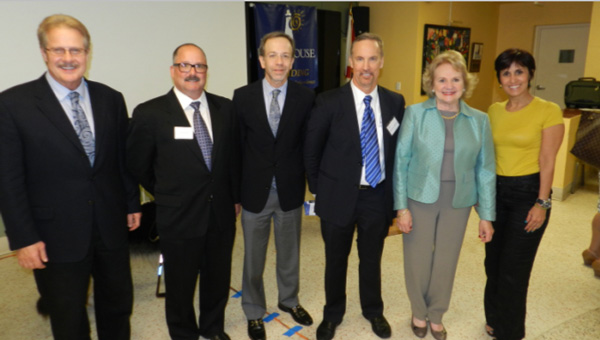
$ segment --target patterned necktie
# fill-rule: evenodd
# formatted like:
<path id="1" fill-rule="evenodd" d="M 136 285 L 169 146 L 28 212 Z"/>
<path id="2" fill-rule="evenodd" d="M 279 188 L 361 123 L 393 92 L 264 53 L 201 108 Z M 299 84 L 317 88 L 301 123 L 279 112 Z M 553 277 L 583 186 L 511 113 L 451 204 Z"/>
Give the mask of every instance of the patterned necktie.
<path id="1" fill-rule="evenodd" d="M 372 187 L 376 187 L 381 178 L 381 170 L 379 156 L 379 149 L 375 123 L 374 113 L 370 105 L 372 97 L 368 95 L 364 97 L 365 108 L 360 135 L 363 163 L 365 166 L 365 179 Z"/>
<path id="2" fill-rule="evenodd" d="M 281 91 L 279 89 L 275 89 L 272 93 L 273 96 L 272 99 L 270 106 L 269 114 L 268 119 L 269 117 L 269 122 L 273 135 L 276 136 L 281 116 L 281 112 L 279 104 L 277 98 Z"/>
<path id="3" fill-rule="evenodd" d="M 79 139 L 89 160 L 91 165 L 95 164 L 94 163 L 95 157 L 95 139 L 90 127 L 89 123 L 83 110 L 79 102 L 79 92 L 72 92 L 68 95 L 71 101 L 71 106 L 74 128 Z"/>
<path id="4" fill-rule="evenodd" d="M 194 110 L 193 118 L 194 126 L 194 132 L 198 143 L 201 149 L 203 157 L 208 168 L 210 171 L 212 165 L 211 158 L 213 143 L 207 128 L 206 124 L 201 116 L 199 108 L 200 108 L 200 101 L 193 101 L 190 105 Z"/>

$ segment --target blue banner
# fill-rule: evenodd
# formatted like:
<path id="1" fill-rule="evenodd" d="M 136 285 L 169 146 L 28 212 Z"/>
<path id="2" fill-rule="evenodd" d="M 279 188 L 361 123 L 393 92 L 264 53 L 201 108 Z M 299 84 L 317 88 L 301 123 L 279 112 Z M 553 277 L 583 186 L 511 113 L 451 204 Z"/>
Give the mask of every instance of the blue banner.
<path id="1" fill-rule="evenodd" d="M 290 73 L 289 79 L 310 88 L 316 88 L 318 84 L 318 48 L 317 25 L 317 11 L 316 7 L 297 6 L 255 3 L 254 18 L 255 16 L 256 47 L 260 46 L 260 41 L 263 36 L 273 31 L 282 31 L 293 37 L 295 42 L 294 61 L 293 67 Z M 257 62 L 258 73 L 261 80 L 264 76 L 264 71 Z"/>

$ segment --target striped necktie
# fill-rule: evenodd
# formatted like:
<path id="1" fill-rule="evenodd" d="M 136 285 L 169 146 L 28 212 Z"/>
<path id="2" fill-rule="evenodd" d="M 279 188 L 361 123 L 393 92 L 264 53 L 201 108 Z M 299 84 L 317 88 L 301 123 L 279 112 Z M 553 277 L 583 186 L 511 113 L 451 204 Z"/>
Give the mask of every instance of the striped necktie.
<path id="1" fill-rule="evenodd" d="M 213 144 L 206 124 L 201 116 L 199 108 L 200 108 L 200 101 L 193 101 L 190 105 L 194 110 L 193 118 L 194 126 L 194 132 L 198 143 L 201 149 L 203 157 L 207 166 L 209 170 L 211 170 L 212 162 L 211 157 Z"/>
<path id="2" fill-rule="evenodd" d="M 369 94 L 364 99 L 365 107 L 360 135 L 363 163 L 365 167 L 365 179 L 372 187 L 376 187 L 381 178 L 381 171 L 379 155 L 379 149 L 375 121 L 374 113 L 370 105 L 372 98 Z"/>

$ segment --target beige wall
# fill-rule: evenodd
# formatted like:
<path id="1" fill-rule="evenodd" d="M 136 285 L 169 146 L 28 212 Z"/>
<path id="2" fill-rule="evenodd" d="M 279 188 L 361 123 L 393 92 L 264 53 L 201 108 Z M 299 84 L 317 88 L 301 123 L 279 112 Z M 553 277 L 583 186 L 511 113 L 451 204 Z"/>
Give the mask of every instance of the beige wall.
<path id="1" fill-rule="evenodd" d="M 596 79 L 600 79 L 600 63 L 598 62 L 600 59 L 600 37 L 600 2 L 594 2 L 591 16 L 590 29 L 590 37 L 597 37 L 594 39 L 589 39 L 588 43 L 586 61 L 584 75 L 588 77 L 595 77 Z"/>
<path id="2" fill-rule="evenodd" d="M 500 6 L 498 21 L 498 37 L 496 49 L 497 54 L 508 48 L 521 48 L 529 51 L 533 53 L 535 34 L 535 27 L 541 25 L 551 25 L 585 23 L 589 23 L 593 2 L 539 2 L 535 5 L 532 1 L 527 3 L 505 3 Z M 505 100 L 504 93 L 495 85 L 494 92 L 493 101 Z"/>
<path id="3" fill-rule="evenodd" d="M 360 5 L 370 7 L 370 31 L 379 34 L 384 42 L 384 67 L 380 75 L 380 84 L 391 90 L 395 90 L 397 81 L 401 83 L 401 92 L 405 97 L 408 105 L 414 103 L 415 93 L 419 88 L 418 83 L 420 79 L 420 69 L 414 65 L 421 65 L 421 54 L 419 49 L 414 48 L 422 43 L 422 35 L 417 34 L 419 6 L 417 2 L 384 3 L 380 2 L 360 3 Z"/>
<path id="4" fill-rule="evenodd" d="M 543 2 L 536 4 L 532 2 L 520 3 L 477 2 L 403 2 L 361 2 L 360 5 L 370 7 L 370 17 L 371 31 L 381 35 L 385 43 L 385 64 L 380 80 L 381 85 L 393 90 L 398 81 L 403 85 L 400 91 L 405 97 L 408 105 L 422 101 L 426 98 L 420 95 L 423 31 L 425 24 L 447 25 L 451 9 L 452 26 L 471 27 L 471 42 L 479 42 L 484 44 L 481 70 L 478 74 L 480 82 L 472 97 L 467 100 L 470 105 L 481 110 L 486 110 L 491 103 L 503 99 L 503 94 L 496 83 L 493 67 L 494 60 L 498 53 L 506 48 L 517 47 L 532 51 L 535 33 L 535 26 L 582 23 L 590 22 L 592 7 L 596 8 L 594 15 L 597 21 L 596 27 L 592 26 L 590 36 L 600 36 L 600 4 L 589 2 Z M 593 60 L 600 60 L 600 39 L 595 44 L 590 40 L 586 69 L 586 75 L 594 74 L 600 80 L 600 65 Z M 590 52 L 595 57 L 590 59 Z"/>

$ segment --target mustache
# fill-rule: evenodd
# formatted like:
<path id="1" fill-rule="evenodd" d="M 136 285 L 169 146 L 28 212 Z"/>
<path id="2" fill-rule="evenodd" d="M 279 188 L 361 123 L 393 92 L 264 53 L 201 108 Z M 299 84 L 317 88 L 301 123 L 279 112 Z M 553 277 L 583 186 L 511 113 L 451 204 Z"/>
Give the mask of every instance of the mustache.
<path id="1" fill-rule="evenodd" d="M 186 81 L 200 81 L 200 78 L 194 75 L 195 76 L 189 76 L 184 79 Z"/>
<path id="2" fill-rule="evenodd" d="M 79 66 L 79 63 L 75 62 L 63 62 L 58 65 L 58 66 L 62 68 L 65 67 L 72 67 L 74 68 Z"/>

